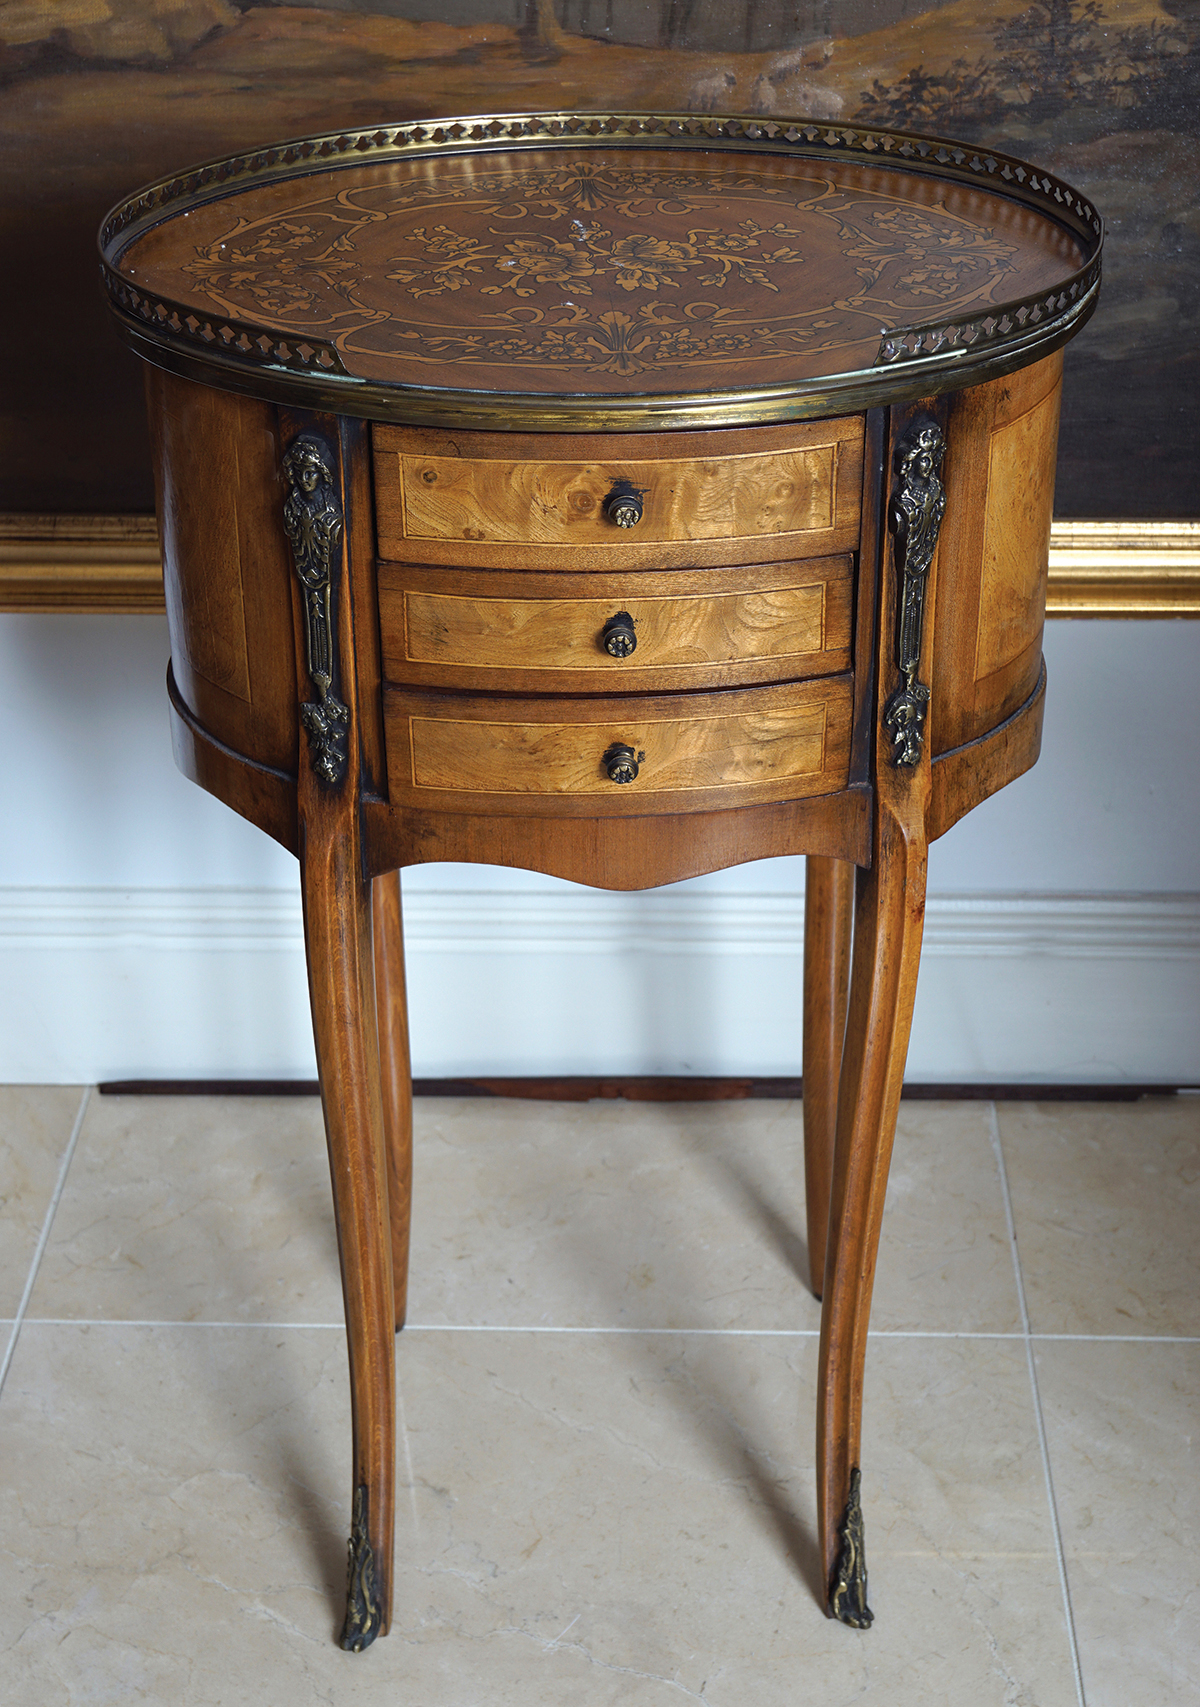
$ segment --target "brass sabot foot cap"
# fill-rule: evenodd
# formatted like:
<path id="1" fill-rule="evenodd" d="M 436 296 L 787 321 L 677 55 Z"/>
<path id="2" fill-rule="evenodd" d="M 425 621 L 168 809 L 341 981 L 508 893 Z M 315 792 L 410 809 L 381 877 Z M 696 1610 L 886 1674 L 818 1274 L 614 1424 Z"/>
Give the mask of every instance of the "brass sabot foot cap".
<path id="1" fill-rule="evenodd" d="M 860 1471 L 856 1468 L 851 1471 L 849 1496 L 839 1533 L 839 1553 L 829 1593 L 828 1615 L 857 1630 L 869 1628 L 875 1617 L 867 1604 L 867 1571 L 865 1561 L 864 1528 L 860 1497 L 861 1479 Z"/>
<path id="2" fill-rule="evenodd" d="M 365 1485 L 355 1490 L 350 1541 L 346 1616 L 340 1640 L 342 1650 L 359 1653 L 372 1644 L 380 1633 L 383 1621 L 372 1547 L 368 1531 L 368 1494 Z"/>

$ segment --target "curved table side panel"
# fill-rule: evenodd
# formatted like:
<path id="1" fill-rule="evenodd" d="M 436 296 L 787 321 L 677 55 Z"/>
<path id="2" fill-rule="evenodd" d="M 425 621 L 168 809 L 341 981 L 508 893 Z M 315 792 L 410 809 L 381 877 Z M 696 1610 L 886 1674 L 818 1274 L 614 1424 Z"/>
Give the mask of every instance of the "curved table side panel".
<path id="1" fill-rule="evenodd" d="M 283 491 L 277 414 L 272 405 L 211 389 L 148 367 L 146 378 L 173 668 L 180 695 L 201 727 L 227 748 L 266 768 L 295 774 L 297 758 L 297 696 L 290 558 L 282 524 Z"/>
<path id="2" fill-rule="evenodd" d="M 1040 753 L 1045 699 L 1046 671 L 1042 663 L 1037 685 L 1027 701 L 1006 721 L 979 738 L 935 757 L 932 764 L 931 801 L 927 816 L 927 833 L 930 841 L 937 839 L 973 808 L 1032 767 Z"/>
<path id="3" fill-rule="evenodd" d="M 296 776 L 260 764 L 225 745 L 201 724 L 184 701 L 173 673 L 173 665 L 169 665 L 167 678 L 173 750 L 176 765 L 183 774 L 264 831 L 297 856 L 298 848 Z"/>
<path id="4" fill-rule="evenodd" d="M 1062 355 L 1054 355 L 1030 368 L 964 392 L 950 400 L 945 463 L 946 509 L 939 547 L 939 572 L 931 684 L 930 739 L 935 759 L 980 738 L 1012 717 L 1037 689 L 1040 671 L 1061 380 Z"/>

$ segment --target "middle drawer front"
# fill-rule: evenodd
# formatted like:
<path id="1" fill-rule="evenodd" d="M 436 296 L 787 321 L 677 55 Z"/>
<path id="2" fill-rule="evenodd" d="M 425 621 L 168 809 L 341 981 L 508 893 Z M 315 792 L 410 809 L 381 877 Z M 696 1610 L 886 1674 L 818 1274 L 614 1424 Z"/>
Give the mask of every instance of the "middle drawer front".
<path id="1" fill-rule="evenodd" d="M 408 685 L 522 692 L 647 691 L 713 687 L 835 674 L 850 668 L 853 563 L 849 556 L 730 570 L 580 575 L 433 570 L 392 563 L 380 564 L 378 580 L 384 680 Z"/>
<path id="2" fill-rule="evenodd" d="M 848 675 L 737 691 L 631 697 L 510 699 L 383 690 L 390 798 L 394 805 L 470 813 L 603 817 L 721 809 L 832 793 L 848 784 L 852 679 Z"/>

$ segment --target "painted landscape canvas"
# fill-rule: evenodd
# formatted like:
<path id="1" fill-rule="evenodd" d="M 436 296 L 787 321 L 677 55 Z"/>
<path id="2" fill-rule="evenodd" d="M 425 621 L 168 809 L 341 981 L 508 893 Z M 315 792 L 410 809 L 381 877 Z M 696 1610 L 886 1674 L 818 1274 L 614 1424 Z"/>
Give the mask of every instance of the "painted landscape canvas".
<path id="1" fill-rule="evenodd" d="M 94 234 L 106 207 L 143 181 L 206 158 L 313 131 L 392 120 L 502 111 L 646 109 L 794 115 L 923 131 L 1006 149 L 1060 174 L 1094 200 L 1109 223 L 1103 303 L 1068 353 L 1057 505 L 1061 517 L 1175 518 L 1200 513 L 1195 467 L 1200 423 L 1200 0 L 685 0 L 307 0 L 287 5 L 237 0 L 0 0 L 0 156 L 6 340 L 0 509 L 26 512 L 133 513 L 153 506 L 137 363 L 117 341 L 97 291 Z"/>

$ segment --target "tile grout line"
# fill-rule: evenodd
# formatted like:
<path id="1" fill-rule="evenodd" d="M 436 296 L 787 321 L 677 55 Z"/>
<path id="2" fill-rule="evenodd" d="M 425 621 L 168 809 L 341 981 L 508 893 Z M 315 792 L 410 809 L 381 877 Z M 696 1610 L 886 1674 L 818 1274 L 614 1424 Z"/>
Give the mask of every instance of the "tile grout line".
<path id="1" fill-rule="evenodd" d="M 1031 1332 L 1029 1337 L 1034 1341 L 1081 1343 L 1186 1344 L 1200 1344 L 1200 1335 L 1161 1335 L 1074 1334 L 1054 1332 Z"/>
<path id="2" fill-rule="evenodd" d="M 0 1364 L 0 1394 L 1 1396 L 26 1314 L 29 1302 L 76 1147 L 90 1099 L 92 1086 L 85 1086 L 65 1151 L 61 1161 L 55 1185 L 33 1256 L 27 1278 L 11 1329 L 3 1360 Z"/>
<path id="3" fill-rule="evenodd" d="M 409 1335 L 445 1333 L 576 1335 L 725 1337 L 819 1339 L 819 1328 L 799 1329 L 658 1326 L 644 1327 L 586 1324 L 564 1325 L 517 1323 L 408 1323 L 403 1331 Z M 105 1328 L 184 1328 L 217 1330 L 308 1331 L 344 1331 L 344 1321 L 278 1321 L 254 1319 L 231 1320 L 56 1317 L 31 1316 L 26 1313 L 21 1321 L 35 1326 Z M 1161 1345 L 1200 1344 L 1200 1336 L 1071 1334 L 989 1330 L 878 1330 L 870 1330 L 869 1339 L 1014 1341 Z M 13 1321 L 3 1318 L 0 1325 Z"/>
<path id="4" fill-rule="evenodd" d="M 997 1107 L 994 1101 L 988 1104 L 990 1136 L 999 1176 L 1010 1245 L 1035 1416 L 1035 1421 L 1042 1463 L 1078 1706 L 1087 1707 L 1063 1544 L 1037 1373 L 1034 1347 L 1017 1241 L 1014 1213 L 1000 1135 Z"/>

